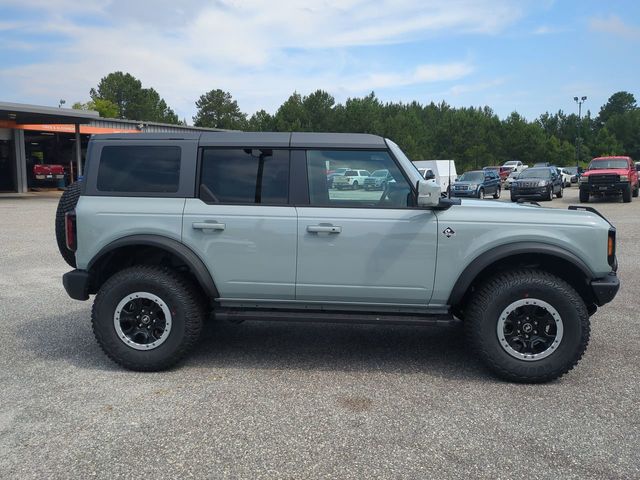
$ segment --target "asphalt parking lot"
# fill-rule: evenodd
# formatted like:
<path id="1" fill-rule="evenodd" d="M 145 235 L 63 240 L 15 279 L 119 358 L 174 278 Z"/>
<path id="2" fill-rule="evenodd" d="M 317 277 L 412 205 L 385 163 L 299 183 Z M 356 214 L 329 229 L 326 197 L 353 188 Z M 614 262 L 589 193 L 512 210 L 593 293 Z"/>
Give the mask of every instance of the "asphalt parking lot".
<path id="1" fill-rule="evenodd" d="M 66 296 L 59 277 L 68 269 L 56 250 L 53 226 L 56 195 L 0 199 L 0 478 L 320 478 L 524 478 L 640 478 L 640 347 L 638 304 L 640 285 L 640 198 L 627 205 L 617 201 L 593 202 L 618 228 L 618 254 L 622 287 L 615 301 L 592 316 L 592 337 L 587 353 L 576 369 L 556 382 L 537 386 L 510 384 L 494 379 L 480 367 L 456 328 L 417 328 L 277 323 L 209 324 L 200 347 L 178 368 L 168 372 L 145 374 L 125 371 L 110 362 L 95 343 L 89 321 L 91 302 L 76 302 Z M 577 188 L 566 188 L 564 198 L 540 204 L 562 209 L 577 202 Z"/>

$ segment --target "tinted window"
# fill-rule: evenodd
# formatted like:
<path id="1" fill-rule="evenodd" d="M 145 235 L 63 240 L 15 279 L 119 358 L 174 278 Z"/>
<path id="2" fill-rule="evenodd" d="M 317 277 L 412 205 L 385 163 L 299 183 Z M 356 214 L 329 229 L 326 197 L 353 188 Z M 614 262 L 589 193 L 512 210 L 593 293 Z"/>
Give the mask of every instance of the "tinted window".
<path id="1" fill-rule="evenodd" d="M 412 205 L 412 190 L 405 178 L 387 151 L 327 150 L 309 150 L 307 154 L 307 163 L 310 204 L 318 206 L 387 207 L 404 208 Z M 326 172 L 341 167 L 349 168 L 344 177 L 341 181 L 334 181 L 330 188 L 327 182 Z M 372 171 L 388 172 L 388 177 L 382 182 L 369 182 L 361 176 L 368 177 Z"/>
<path id="2" fill-rule="evenodd" d="M 177 193 L 179 185 L 181 148 L 176 146 L 107 146 L 102 149 L 97 180 L 97 189 L 106 192 L 161 193 Z"/>
<path id="3" fill-rule="evenodd" d="M 289 164 L 289 152 L 285 150 L 259 149 L 206 149 L 203 153 L 200 192 L 200 198 L 205 201 L 215 203 L 268 204 L 288 204 Z"/>

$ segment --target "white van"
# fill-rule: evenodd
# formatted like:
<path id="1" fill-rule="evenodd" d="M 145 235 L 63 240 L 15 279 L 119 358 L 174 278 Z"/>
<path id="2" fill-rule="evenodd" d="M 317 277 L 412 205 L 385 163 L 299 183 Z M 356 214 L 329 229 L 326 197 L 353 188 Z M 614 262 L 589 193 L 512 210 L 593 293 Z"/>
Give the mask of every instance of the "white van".
<path id="1" fill-rule="evenodd" d="M 454 160 L 419 160 L 413 162 L 414 164 L 424 178 L 428 170 L 432 171 L 436 180 L 440 185 L 442 194 L 448 193 L 451 184 L 454 183 L 457 176 L 456 166 Z"/>

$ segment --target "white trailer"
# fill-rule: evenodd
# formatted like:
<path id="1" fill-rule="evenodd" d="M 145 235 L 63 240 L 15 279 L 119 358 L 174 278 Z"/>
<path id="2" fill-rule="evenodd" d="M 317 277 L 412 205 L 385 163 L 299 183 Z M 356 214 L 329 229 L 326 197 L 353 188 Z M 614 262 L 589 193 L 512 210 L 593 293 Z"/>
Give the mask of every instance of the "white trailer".
<path id="1" fill-rule="evenodd" d="M 413 162 L 423 177 L 426 175 L 429 170 L 434 174 L 436 180 L 439 184 L 441 188 L 441 192 L 445 194 L 449 191 L 450 185 L 455 182 L 457 175 L 455 160 L 419 160 Z"/>

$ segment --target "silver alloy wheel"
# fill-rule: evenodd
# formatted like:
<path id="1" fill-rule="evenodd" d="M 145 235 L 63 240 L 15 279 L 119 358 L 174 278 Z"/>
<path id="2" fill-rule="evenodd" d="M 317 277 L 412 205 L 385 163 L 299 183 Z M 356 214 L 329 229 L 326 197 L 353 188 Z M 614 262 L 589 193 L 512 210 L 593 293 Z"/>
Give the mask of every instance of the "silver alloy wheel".
<path id="1" fill-rule="evenodd" d="M 156 348 L 166 341 L 171 330 L 172 320 L 171 312 L 165 302 L 156 295 L 146 292 L 134 292 L 123 298 L 116 307 L 114 315 L 114 326 L 119 339 L 128 346 L 137 350 L 150 350 Z"/>
<path id="2" fill-rule="evenodd" d="M 548 303 L 542 300 L 531 298 L 525 298 L 512 303 L 503 310 L 498 319 L 496 331 L 500 345 L 510 355 L 518 359 L 528 361 L 536 361 L 547 357 L 556 351 L 562 340 L 563 334 L 563 322 L 557 310 Z"/>

